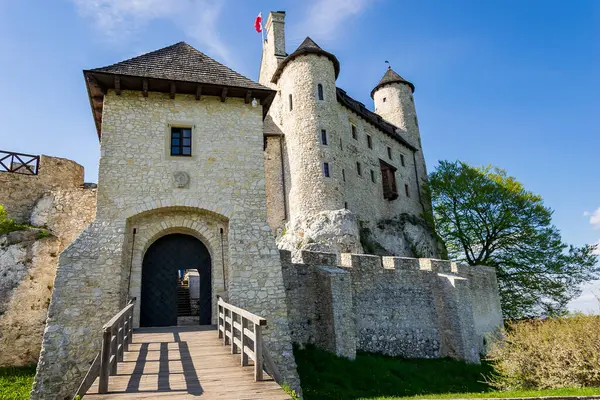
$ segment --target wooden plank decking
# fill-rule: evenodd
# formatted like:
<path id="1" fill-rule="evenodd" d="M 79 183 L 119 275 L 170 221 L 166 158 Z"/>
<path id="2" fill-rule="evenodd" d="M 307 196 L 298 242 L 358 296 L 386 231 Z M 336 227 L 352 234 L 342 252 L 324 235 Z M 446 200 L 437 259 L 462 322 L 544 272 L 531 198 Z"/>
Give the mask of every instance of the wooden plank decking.
<path id="1" fill-rule="evenodd" d="M 98 394 L 98 379 L 85 396 L 83 400 L 118 399 L 143 399 L 166 398 L 177 400 L 183 399 L 220 400 L 264 399 L 268 400 L 291 399 L 280 386 L 265 373 L 265 381 L 254 382 L 253 366 L 241 367 L 240 355 L 232 355 L 230 346 L 223 346 L 223 342 L 217 338 L 216 327 L 186 327 L 142 328 L 134 331 L 133 342 L 124 356 L 124 361 L 118 363 L 118 371 L 116 376 L 111 376 L 109 383 L 109 394 Z"/>

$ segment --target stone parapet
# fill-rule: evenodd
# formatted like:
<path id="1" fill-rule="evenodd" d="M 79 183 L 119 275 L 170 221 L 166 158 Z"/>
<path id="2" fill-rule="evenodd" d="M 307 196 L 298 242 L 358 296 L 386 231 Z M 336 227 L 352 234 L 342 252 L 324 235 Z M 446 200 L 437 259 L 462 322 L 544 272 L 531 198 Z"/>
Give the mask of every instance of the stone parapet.
<path id="1" fill-rule="evenodd" d="M 356 351 L 376 352 L 394 356 L 417 358 L 451 357 L 471 362 L 479 362 L 479 355 L 484 349 L 482 345 L 484 336 L 496 330 L 502 323 L 494 271 L 484 267 L 466 267 L 446 260 L 399 257 L 380 257 L 371 255 L 342 253 L 339 258 L 333 253 L 301 251 L 301 263 L 292 263 L 290 251 L 280 251 L 286 290 L 289 321 L 292 340 L 301 344 L 312 343 L 337 354 L 352 358 Z M 500 316 L 500 318 L 490 318 L 488 314 Z M 473 304 L 481 300 L 485 305 Z"/>
<path id="2" fill-rule="evenodd" d="M 301 263 L 309 265 L 338 265 L 337 257 L 336 253 L 317 252 L 307 251 L 301 251 L 300 254 Z"/>

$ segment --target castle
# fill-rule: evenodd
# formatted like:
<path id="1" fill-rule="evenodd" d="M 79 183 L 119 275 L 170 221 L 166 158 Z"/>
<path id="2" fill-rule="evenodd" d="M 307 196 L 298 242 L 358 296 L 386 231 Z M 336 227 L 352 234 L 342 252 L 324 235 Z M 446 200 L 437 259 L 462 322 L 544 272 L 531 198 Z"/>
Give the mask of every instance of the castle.
<path id="1" fill-rule="evenodd" d="M 269 224 L 275 232 L 281 231 L 286 223 L 285 234 L 279 240 L 280 248 L 343 252 L 367 252 L 384 255 L 398 255 L 418 257 L 439 257 L 442 250 L 431 229 L 421 217 L 430 207 L 421 190 L 427 175 L 413 97 L 415 86 L 389 68 L 371 93 L 375 106 L 374 113 L 335 85 L 341 65 L 334 55 L 324 50 L 308 37 L 289 55 L 285 47 L 284 12 L 271 12 L 266 23 L 267 39 L 263 47 L 259 82 L 275 90 L 276 94 L 265 119 L 267 199 Z M 330 211 L 346 209 L 349 213 Z"/>
<path id="2" fill-rule="evenodd" d="M 284 12 L 269 13 L 258 83 L 244 77 L 183 42 L 109 66 L 83 71 L 101 148 L 95 218 L 59 256 L 32 399 L 65 398 L 73 393 L 100 347 L 100 327 L 132 297 L 137 298 L 134 313 L 134 327 L 176 325 L 176 274 L 183 266 L 200 272 L 200 324 L 211 324 L 216 320 L 216 294 L 269 320 L 264 340 L 286 384 L 300 388 L 291 343 L 313 343 L 351 359 L 359 350 L 411 357 L 453 357 L 477 363 L 485 337 L 502 323 L 495 273 L 492 269 L 459 265 L 438 259 L 444 250 L 424 216 L 430 208 L 421 188 L 427 176 L 413 97 L 414 85 L 389 68 L 370 94 L 376 104 L 374 113 L 335 85 L 341 67 L 337 58 L 308 38 L 290 55 L 285 49 Z"/>

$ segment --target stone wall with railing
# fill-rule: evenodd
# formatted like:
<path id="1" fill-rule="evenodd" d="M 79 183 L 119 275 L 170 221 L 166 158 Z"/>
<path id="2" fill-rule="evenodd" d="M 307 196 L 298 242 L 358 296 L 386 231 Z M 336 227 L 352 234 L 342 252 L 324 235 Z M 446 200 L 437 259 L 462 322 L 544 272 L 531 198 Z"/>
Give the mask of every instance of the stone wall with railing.
<path id="1" fill-rule="evenodd" d="M 75 162 L 67 159 L 41 155 L 39 163 L 39 167 L 37 175 L 0 171 L 0 204 L 4 206 L 7 211 L 8 217 L 22 223 L 29 222 L 30 215 L 37 200 L 47 191 L 61 189 L 72 189 L 84 187 L 84 168 Z"/>

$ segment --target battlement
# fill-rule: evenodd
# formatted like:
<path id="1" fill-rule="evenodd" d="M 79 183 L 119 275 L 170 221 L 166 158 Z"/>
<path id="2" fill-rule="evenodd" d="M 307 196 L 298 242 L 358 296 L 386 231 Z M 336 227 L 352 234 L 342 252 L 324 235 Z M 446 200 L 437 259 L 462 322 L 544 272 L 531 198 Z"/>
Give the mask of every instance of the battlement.
<path id="1" fill-rule="evenodd" d="M 336 266 L 364 271 L 392 270 L 405 271 L 428 271 L 438 273 L 461 275 L 470 274 L 485 274 L 496 273 L 492 267 L 482 266 L 470 266 L 466 264 L 445 260 L 429 258 L 419 258 L 370 255 L 365 254 L 343 253 L 339 255 L 335 253 L 309 251 L 303 250 L 299 252 L 299 262 L 296 264 L 303 264 L 317 266 Z M 286 250 L 280 250 L 281 262 L 292 263 L 292 259 L 291 252 Z"/>
<path id="2" fill-rule="evenodd" d="M 280 250 L 292 337 L 295 342 L 316 344 L 339 355 L 353 358 L 357 350 L 414 358 L 451 357 L 477 363 L 483 349 L 483 337 L 497 329 L 502 322 L 495 270 L 488 267 L 470 266 L 446 260 L 426 258 L 395 257 L 345 253 L 340 254 L 308 251 L 299 251 L 296 262 L 292 262 L 291 251 Z M 330 325 L 323 328 L 322 323 Z"/>

